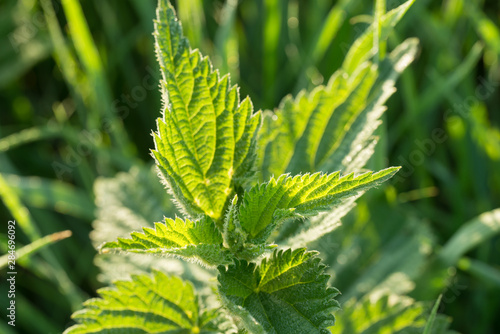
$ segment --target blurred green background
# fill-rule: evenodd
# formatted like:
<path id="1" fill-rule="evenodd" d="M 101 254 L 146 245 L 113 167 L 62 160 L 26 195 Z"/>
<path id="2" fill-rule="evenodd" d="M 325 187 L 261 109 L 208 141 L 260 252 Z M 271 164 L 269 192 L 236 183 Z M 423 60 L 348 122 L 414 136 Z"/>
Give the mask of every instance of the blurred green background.
<path id="1" fill-rule="evenodd" d="M 112 177 L 135 166 L 146 169 L 153 163 L 148 150 L 154 146 L 150 135 L 161 107 L 152 33 L 156 2 L 141 0 L 62 0 L 1 0 L 0 5 L 0 185 L 0 254 L 7 253 L 7 221 L 17 219 L 17 249 L 43 236 L 69 229 L 73 235 L 17 262 L 16 330 L 0 322 L 1 333 L 59 333 L 72 323 L 70 315 L 103 284 L 97 278 L 99 271 L 93 262 L 96 252 L 88 236 L 97 214 L 94 189 L 96 178 Z M 466 222 L 483 213 L 500 207 L 500 6 L 499 0 L 417 0 L 390 36 L 386 46 L 389 51 L 409 36 L 420 39 L 420 54 L 398 81 L 398 92 L 389 100 L 383 126 L 377 131 L 381 139 L 369 168 L 376 169 L 391 165 L 404 166 L 396 178 L 382 190 L 371 192 L 361 199 L 355 212 L 348 217 L 341 232 L 362 240 L 359 253 L 337 255 L 353 246 L 344 244 L 353 238 L 322 240 L 319 246 L 336 274 L 332 283 L 342 291 L 350 291 L 351 283 L 387 252 L 398 253 L 396 234 L 401 247 L 411 241 L 416 229 L 432 242 L 432 250 L 424 254 L 429 261 L 415 282 L 419 288 L 412 292 L 414 299 L 430 301 L 443 292 L 441 312 L 453 318 L 452 328 L 463 333 L 500 333 L 500 238 L 493 233 L 444 271 L 433 266 L 432 258 Z M 230 72 L 233 82 L 241 85 L 240 96 L 250 95 L 256 109 L 273 109 L 284 96 L 325 83 L 341 63 L 351 43 L 372 22 L 373 0 L 235 0 L 219 1 L 185 0 L 174 2 L 191 46 L 200 48 L 224 74 Z M 7 308 L 6 281 L 1 279 L 1 309 Z M 392 9 L 404 1 L 389 0 L 386 9 Z M 397 260 L 411 266 L 412 256 Z M 396 272 L 397 264 L 386 272 Z"/>

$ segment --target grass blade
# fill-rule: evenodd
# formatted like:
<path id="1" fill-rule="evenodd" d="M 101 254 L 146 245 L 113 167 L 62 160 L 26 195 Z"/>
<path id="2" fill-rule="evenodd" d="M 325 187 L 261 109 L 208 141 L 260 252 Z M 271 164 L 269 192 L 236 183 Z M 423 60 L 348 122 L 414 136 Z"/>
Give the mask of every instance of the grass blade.
<path id="1" fill-rule="evenodd" d="M 27 245 L 16 251 L 16 261 L 21 261 L 24 257 L 29 256 L 37 252 L 43 248 L 52 244 L 56 242 L 67 238 L 71 236 L 72 232 L 68 230 L 59 232 L 48 235 L 33 242 Z M 9 261 L 9 254 L 6 254 L 0 257 L 0 270 L 6 267 Z"/>
<path id="2" fill-rule="evenodd" d="M 122 122 L 113 113 L 110 90 L 104 75 L 104 69 L 95 44 L 93 40 L 82 10 L 80 3 L 75 0 L 62 0 L 62 6 L 68 21 L 69 31 L 72 37 L 78 57 L 82 63 L 91 85 L 93 89 L 93 109 L 100 112 L 93 115 L 89 125 L 93 128 L 99 127 L 100 116 L 109 118 L 109 122 L 113 125 L 112 130 L 112 134 L 118 146 L 124 153 L 126 145 L 132 145 L 127 140 L 127 135 L 124 130 Z"/>
<path id="3" fill-rule="evenodd" d="M 441 301 L 442 295 L 440 295 L 435 303 L 427 321 L 424 329 L 423 334 L 431 334 L 433 327 L 434 321 L 436 317 L 437 312 Z"/>
<path id="4" fill-rule="evenodd" d="M 439 254 L 439 258 L 447 265 L 452 266 L 456 264 L 460 257 L 478 245 L 484 242 L 499 232 L 500 232 L 500 209 L 495 209 L 495 210 L 488 212 L 482 214 L 476 218 L 468 222 L 461 227 L 444 246 Z"/>

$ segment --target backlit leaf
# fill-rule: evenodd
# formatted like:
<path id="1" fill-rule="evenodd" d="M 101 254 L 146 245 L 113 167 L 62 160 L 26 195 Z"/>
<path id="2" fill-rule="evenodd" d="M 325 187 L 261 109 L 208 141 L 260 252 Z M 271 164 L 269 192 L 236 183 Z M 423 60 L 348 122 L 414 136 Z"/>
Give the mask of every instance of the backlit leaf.
<path id="1" fill-rule="evenodd" d="M 249 97 L 240 102 L 238 88 L 231 85 L 229 76 L 220 77 L 217 70 L 213 70 L 212 65 L 207 57 L 203 57 L 199 51 L 191 49 L 187 40 L 182 33 L 182 28 L 175 15 L 174 9 L 167 0 L 161 0 L 158 5 L 155 26 L 156 50 L 163 77 L 161 84 L 164 102 L 163 117 L 157 120 L 158 131 L 154 134 L 155 148 L 153 153 L 162 175 L 183 210 L 192 217 L 196 217 L 204 213 L 217 220 L 222 217 L 227 202 L 234 194 L 235 183 L 243 183 L 246 175 L 251 173 L 255 156 L 255 138 L 260 121 L 260 113 L 252 115 L 253 107 Z"/>
<path id="2" fill-rule="evenodd" d="M 228 251 L 222 247 L 223 240 L 220 233 L 211 219 L 208 217 L 195 222 L 188 220 L 183 221 L 181 218 L 172 219 L 166 218 L 164 223 L 155 223 L 155 229 L 151 228 L 145 227 L 143 233 L 133 232 L 130 239 L 118 238 L 118 240 L 113 242 L 104 243 L 101 247 L 101 252 L 118 251 L 123 251 L 137 253 L 143 253 L 175 256 L 190 260 L 198 260 L 209 267 L 231 262 L 231 258 Z"/>
<path id="3" fill-rule="evenodd" d="M 282 175 L 277 179 L 271 178 L 270 182 L 253 187 L 245 195 L 240 210 L 240 223 L 242 227 L 248 234 L 250 240 L 256 243 L 265 242 L 274 228 L 290 218 L 313 216 L 322 211 L 326 211 L 341 203 L 345 198 L 359 196 L 360 192 L 379 185 L 393 176 L 400 168 L 392 167 L 375 173 L 369 172 L 356 176 L 352 173 L 347 175 L 341 176 L 340 172 L 329 174 L 318 173 L 293 176 Z"/>

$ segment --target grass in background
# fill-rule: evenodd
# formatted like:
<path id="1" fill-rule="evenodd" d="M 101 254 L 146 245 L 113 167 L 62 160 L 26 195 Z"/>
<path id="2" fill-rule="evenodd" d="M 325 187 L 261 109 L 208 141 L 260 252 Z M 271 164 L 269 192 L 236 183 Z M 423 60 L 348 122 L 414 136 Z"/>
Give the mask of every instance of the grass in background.
<path id="1" fill-rule="evenodd" d="M 95 279 L 98 272 L 92 262 L 95 252 L 88 238 L 94 216 L 93 183 L 98 176 L 112 176 L 133 166 L 149 164 L 152 139 L 148 136 L 159 113 L 158 70 L 154 57 L 152 32 L 155 3 L 146 1 L 61 1 L 7 0 L 0 3 L 0 122 L 1 222 L 14 218 L 24 227 L 17 229 L 18 249 L 46 235 L 70 229 L 74 236 L 45 248 L 18 265 L 17 288 L 19 330 L 27 333 L 60 332 L 68 326 L 70 313 L 101 284 Z M 455 248 L 453 238 L 466 222 L 484 212 L 500 207 L 500 27 L 500 6 L 497 1 L 475 1 L 455 0 L 439 1 L 417 0 L 380 52 L 392 48 L 405 38 L 412 36 L 420 38 L 421 52 L 417 61 L 406 70 L 398 83 L 398 91 L 389 102 L 377 155 L 371 166 L 402 165 L 403 169 L 391 187 L 362 201 L 356 213 L 345 222 L 345 229 L 354 231 L 364 237 L 350 241 L 363 244 L 359 249 L 379 254 L 400 249 L 397 243 L 386 249 L 383 243 L 402 233 L 401 245 L 411 241 L 406 229 L 414 225 L 447 254 Z M 178 12 L 191 43 L 213 58 L 216 66 L 231 74 L 241 87 L 241 96 L 250 95 L 257 109 L 274 107 L 286 95 L 324 83 L 340 65 L 351 42 L 368 26 L 374 12 L 381 13 L 398 5 L 400 1 L 389 1 L 374 8 L 374 1 L 281 0 L 205 1 L 177 1 Z M 496 333 L 500 328 L 497 311 L 500 307 L 500 238 L 492 232 L 486 240 L 460 258 L 457 267 L 447 269 L 433 291 L 414 297 L 429 300 L 443 292 L 441 311 L 453 317 L 453 328 L 464 333 Z M 338 272 L 336 286 L 347 292 L 350 282 L 375 260 L 352 253 L 360 268 L 345 268 L 344 257 L 331 256 L 331 267 Z M 0 232 L 2 255 L 6 249 L 6 229 Z M 0 332 L 15 333 L 3 321 Z"/>

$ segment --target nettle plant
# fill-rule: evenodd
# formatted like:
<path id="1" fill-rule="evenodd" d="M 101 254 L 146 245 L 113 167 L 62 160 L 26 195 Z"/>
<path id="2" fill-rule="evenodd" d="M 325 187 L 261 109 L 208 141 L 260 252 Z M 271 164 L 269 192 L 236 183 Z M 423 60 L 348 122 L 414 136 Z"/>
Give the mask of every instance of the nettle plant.
<path id="1" fill-rule="evenodd" d="M 115 281 L 113 287 L 99 290 L 100 298 L 87 301 L 84 309 L 74 314 L 77 324 L 65 331 L 69 334 L 84 333 L 330 333 L 335 323 L 333 312 L 340 307 L 336 297 L 340 291 L 329 285 L 329 276 L 317 253 L 306 249 L 307 244 L 334 230 L 340 220 L 354 205 L 354 201 L 367 190 L 391 178 L 400 168 L 394 167 L 375 172 L 358 173 L 373 154 L 377 139 L 373 134 L 381 122 L 385 101 L 395 91 L 394 80 L 413 60 L 418 45 L 414 39 L 407 40 L 386 57 L 372 61 L 378 55 L 373 44 L 385 39 L 414 1 L 409 1 L 382 16 L 354 42 L 342 66 L 331 78 L 326 86 L 321 86 L 309 93 L 304 92 L 293 98 L 287 96 L 275 111 L 255 112 L 250 98 L 240 99 L 237 86 L 232 86 L 228 75 L 222 76 L 199 51 L 191 49 L 171 4 L 166 0 L 159 0 L 155 25 L 156 50 L 162 73 L 163 115 L 157 121 L 157 130 L 154 134 L 155 148 L 152 152 L 163 180 L 183 216 L 168 218 L 129 236 L 101 244 L 100 252 L 137 253 L 172 256 L 191 261 L 217 272 L 216 288 L 210 290 L 216 297 L 215 307 L 209 308 L 210 295 L 200 298 L 190 282 L 158 270 L 150 274 L 132 276 L 130 280 Z"/>

